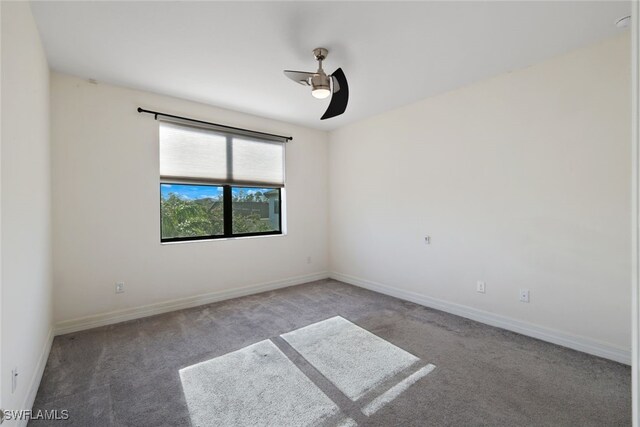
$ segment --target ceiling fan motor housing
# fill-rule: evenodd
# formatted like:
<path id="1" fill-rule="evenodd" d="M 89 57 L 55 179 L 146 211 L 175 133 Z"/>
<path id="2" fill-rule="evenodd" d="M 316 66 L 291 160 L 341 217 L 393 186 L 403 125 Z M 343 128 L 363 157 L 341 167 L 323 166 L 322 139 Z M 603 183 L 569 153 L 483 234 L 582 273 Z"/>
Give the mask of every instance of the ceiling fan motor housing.
<path id="1" fill-rule="evenodd" d="M 320 71 L 311 77 L 311 85 L 313 90 L 320 89 L 325 89 L 330 90 L 330 84 L 329 77 L 322 70 L 318 70 Z"/>

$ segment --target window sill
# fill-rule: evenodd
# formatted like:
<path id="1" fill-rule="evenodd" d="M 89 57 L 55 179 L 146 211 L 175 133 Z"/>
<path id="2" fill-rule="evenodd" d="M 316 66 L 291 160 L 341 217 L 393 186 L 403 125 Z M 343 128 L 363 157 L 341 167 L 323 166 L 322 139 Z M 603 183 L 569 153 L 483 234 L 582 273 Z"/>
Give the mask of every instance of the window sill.
<path id="1" fill-rule="evenodd" d="M 242 240 L 254 239 L 271 238 L 275 238 L 286 237 L 287 235 L 285 232 L 280 234 L 272 234 L 253 236 L 242 236 L 214 238 L 208 239 L 186 240 L 181 241 L 159 242 L 163 245 L 169 245 L 190 244 L 194 243 L 215 242 L 227 241 Z"/>

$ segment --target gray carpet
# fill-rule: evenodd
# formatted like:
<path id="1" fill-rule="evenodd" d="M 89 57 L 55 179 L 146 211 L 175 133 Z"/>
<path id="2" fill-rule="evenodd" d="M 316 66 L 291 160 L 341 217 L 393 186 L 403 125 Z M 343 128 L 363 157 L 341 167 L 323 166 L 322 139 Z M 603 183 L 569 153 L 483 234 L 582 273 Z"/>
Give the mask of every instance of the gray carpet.
<path id="1" fill-rule="evenodd" d="M 269 339 L 339 410 L 340 417 L 332 419 L 337 423 L 348 419 L 350 425 L 465 426 L 631 426 L 630 368 L 626 366 L 331 280 L 326 280 L 72 334 L 56 337 L 33 409 L 69 409 L 70 418 L 67 422 L 55 421 L 51 425 L 106 426 L 167 426 L 192 425 L 179 371 Z M 366 416 L 363 410 L 280 336 L 335 316 L 340 316 L 437 368 L 423 376 L 416 370 L 408 388 L 395 392 L 396 378 L 381 387 L 390 390 L 393 400 L 383 405 L 372 402 L 376 409 Z M 47 425 L 46 421 L 33 421 L 33 425 Z"/>

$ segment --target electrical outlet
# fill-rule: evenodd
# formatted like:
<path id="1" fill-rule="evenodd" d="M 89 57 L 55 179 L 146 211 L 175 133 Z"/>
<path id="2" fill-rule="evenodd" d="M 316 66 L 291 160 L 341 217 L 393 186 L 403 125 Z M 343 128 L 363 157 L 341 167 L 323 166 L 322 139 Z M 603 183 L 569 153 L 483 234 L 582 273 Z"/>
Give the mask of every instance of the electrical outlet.
<path id="1" fill-rule="evenodd" d="M 525 289 L 521 289 L 520 292 L 520 299 L 519 297 L 520 302 L 529 303 L 530 299 L 530 295 L 529 290 Z"/>
<path id="2" fill-rule="evenodd" d="M 18 369 L 16 366 L 13 370 L 12 368 L 11 377 L 11 393 L 13 394 L 17 388 L 18 384 Z"/>
<path id="3" fill-rule="evenodd" d="M 480 293 L 485 293 L 485 287 L 486 285 L 484 281 L 477 281 L 477 292 Z"/>
<path id="4" fill-rule="evenodd" d="M 124 287 L 125 286 L 124 282 L 117 282 L 115 285 L 115 292 L 116 294 L 123 293 L 125 292 Z"/>
<path id="5" fill-rule="evenodd" d="M 424 237 L 425 244 L 429 245 L 431 242 L 431 236 L 428 235 Z"/>

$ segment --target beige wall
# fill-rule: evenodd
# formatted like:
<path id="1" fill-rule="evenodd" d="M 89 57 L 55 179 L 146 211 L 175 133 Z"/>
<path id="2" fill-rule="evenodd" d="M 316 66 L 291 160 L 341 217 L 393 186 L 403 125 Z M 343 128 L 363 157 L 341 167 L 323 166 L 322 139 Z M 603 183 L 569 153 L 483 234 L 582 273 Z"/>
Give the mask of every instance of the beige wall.
<path id="1" fill-rule="evenodd" d="M 511 73 L 505 74 L 368 119 L 330 133 L 329 175 L 330 179 L 330 263 L 336 277 L 428 301 L 449 310 L 503 325 L 513 325 L 562 339 L 629 355 L 630 341 L 630 49 L 628 34 Z M 530 304 L 519 303 L 519 289 L 530 289 Z M 486 294 L 476 293 L 476 281 L 486 281 Z M 424 235 L 431 235 L 432 245 L 424 245 Z"/>
<path id="2" fill-rule="evenodd" d="M 19 409 L 30 408 L 40 380 L 42 366 L 38 363 L 46 361 L 50 337 L 52 308 L 50 191 L 49 106 L 49 70 L 29 5 L 25 2 L 1 2 L 1 50 L 2 54 L 1 84 L 2 88 L 0 201 L 2 207 L 1 224 L 1 341 L 1 408 L 6 409 Z M 11 393 L 11 369 L 18 367 L 18 388 Z"/>
<path id="3" fill-rule="evenodd" d="M 146 306 L 212 293 L 232 296 L 239 288 L 267 283 L 295 283 L 322 276 L 330 269 L 335 277 L 388 292 L 562 344 L 625 361 L 630 347 L 629 257 L 630 251 L 629 36 L 621 36 L 512 73 L 505 74 L 326 133 L 159 95 L 90 82 L 57 73 L 52 74 L 52 114 L 55 319 L 60 324 L 86 324 L 84 317 L 107 318 Z M 166 245 L 159 244 L 157 122 L 134 111 L 139 106 L 294 136 L 287 150 L 288 236 Z M 525 304 L 518 301 L 519 289 L 530 289 L 532 302 Z M 125 281 L 126 293 L 114 294 L 115 281 Z M 486 295 L 475 292 L 478 279 L 487 282 Z M 432 245 L 424 245 L 424 235 L 432 236 Z"/>
<path id="4" fill-rule="evenodd" d="M 302 282 L 325 276 L 328 269 L 327 133 L 164 96 L 102 84 L 95 84 L 62 74 L 52 73 L 52 126 L 55 316 L 57 322 L 130 309 L 205 294 L 233 291 L 239 288 L 267 283 Z M 267 132 L 294 136 L 286 151 L 286 195 L 287 235 L 160 245 L 158 143 L 158 124 L 152 116 L 136 113 L 137 106 Z M 118 281 L 125 282 L 125 293 L 115 295 L 114 285 Z"/>

